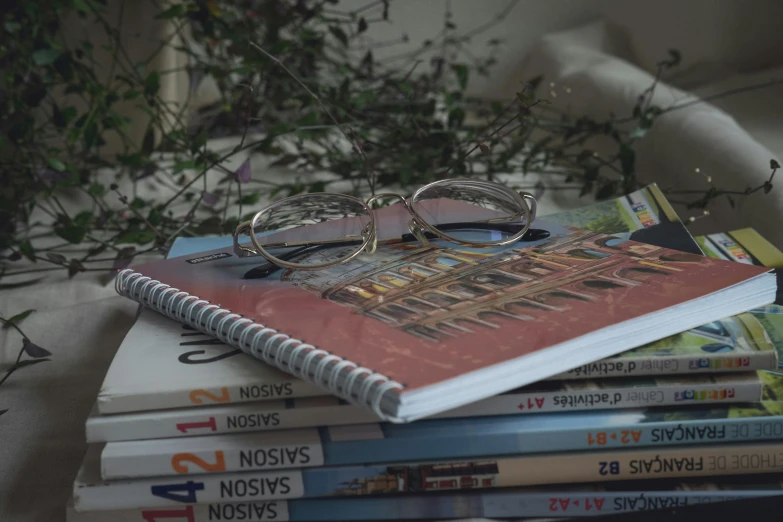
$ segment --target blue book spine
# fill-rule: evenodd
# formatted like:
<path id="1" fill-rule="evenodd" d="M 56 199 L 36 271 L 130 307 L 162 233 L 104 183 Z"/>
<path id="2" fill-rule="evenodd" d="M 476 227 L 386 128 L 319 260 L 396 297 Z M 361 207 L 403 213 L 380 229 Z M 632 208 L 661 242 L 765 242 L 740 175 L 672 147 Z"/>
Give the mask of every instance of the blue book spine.
<path id="1" fill-rule="evenodd" d="M 332 466 L 358 464 L 377 461 L 380 454 L 386 462 L 480 457 L 594 449 L 629 448 L 744 441 L 748 442 L 783 439 L 783 416 L 778 415 L 753 417 L 710 418 L 710 415 L 726 415 L 732 410 L 739 414 L 740 408 L 722 410 L 662 411 L 646 410 L 613 412 L 546 414 L 524 417 L 500 417 L 422 421 L 409 425 L 379 424 L 383 437 L 364 440 L 331 441 L 328 428 L 320 428 L 325 465 Z M 687 414 L 708 416 L 703 420 L 688 419 Z M 666 419 L 667 415 L 673 419 L 645 423 L 646 419 Z"/>

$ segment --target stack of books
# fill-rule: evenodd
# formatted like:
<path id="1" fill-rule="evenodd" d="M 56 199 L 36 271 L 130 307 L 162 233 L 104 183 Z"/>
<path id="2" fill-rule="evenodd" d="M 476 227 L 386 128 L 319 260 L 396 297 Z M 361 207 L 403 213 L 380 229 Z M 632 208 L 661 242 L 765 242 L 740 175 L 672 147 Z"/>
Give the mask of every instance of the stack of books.
<path id="1" fill-rule="evenodd" d="M 254 282 L 237 277 L 254 263 L 231 256 L 231 238 L 178 239 L 167 260 L 118 275 L 118 291 L 141 302 L 139 316 L 116 354 L 86 425 L 88 447 L 67 512 L 69 522 L 337 521 L 588 516 L 783 494 L 783 374 L 778 370 L 783 342 L 783 312 L 770 267 L 783 267 L 783 254 L 750 229 L 693 238 L 654 184 L 629 196 L 538 219 L 553 235 L 528 248 L 489 254 L 427 246 L 382 249 L 360 264 L 318 272 L 285 273 L 278 282 Z M 376 290 L 367 297 L 350 289 Z"/>

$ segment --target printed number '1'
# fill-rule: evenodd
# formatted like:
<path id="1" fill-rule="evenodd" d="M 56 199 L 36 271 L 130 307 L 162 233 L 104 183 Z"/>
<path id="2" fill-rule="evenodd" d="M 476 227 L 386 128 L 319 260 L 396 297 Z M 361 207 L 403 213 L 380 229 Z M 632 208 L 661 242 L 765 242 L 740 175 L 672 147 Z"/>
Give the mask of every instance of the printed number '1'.
<path id="1" fill-rule="evenodd" d="M 224 387 L 221 390 L 221 395 L 216 395 L 206 390 L 202 389 L 194 390 L 190 392 L 189 397 L 191 401 L 195 404 L 203 404 L 202 396 L 207 398 L 215 402 L 228 402 L 230 399 L 228 388 Z"/>
<path id="2" fill-rule="evenodd" d="M 187 433 L 191 429 L 208 428 L 212 431 L 217 431 L 216 422 L 214 417 L 210 417 L 208 421 L 191 423 L 180 423 L 176 424 L 177 430 L 183 433 Z"/>
<path id="3" fill-rule="evenodd" d="M 193 506 L 187 506 L 183 509 L 172 509 L 150 510 L 144 510 L 141 514 L 143 519 L 147 522 L 156 522 L 161 519 L 185 518 L 187 522 L 195 522 L 195 518 L 193 508 Z"/>
<path id="4" fill-rule="evenodd" d="M 178 484 L 156 485 L 151 487 L 151 491 L 152 495 L 177 502 L 188 503 L 193 503 L 197 502 L 196 491 L 204 489 L 204 483 L 189 482 Z"/>
<path id="5" fill-rule="evenodd" d="M 172 458 L 172 468 L 178 473 L 186 474 L 190 472 L 188 468 L 184 463 L 189 462 L 200 467 L 204 470 L 210 472 L 215 472 L 226 471 L 225 459 L 223 451 L 215 451 L 216 461 L 214 464 L 209 463 L 192 453 L 183 453 L 175 454 Z"/>

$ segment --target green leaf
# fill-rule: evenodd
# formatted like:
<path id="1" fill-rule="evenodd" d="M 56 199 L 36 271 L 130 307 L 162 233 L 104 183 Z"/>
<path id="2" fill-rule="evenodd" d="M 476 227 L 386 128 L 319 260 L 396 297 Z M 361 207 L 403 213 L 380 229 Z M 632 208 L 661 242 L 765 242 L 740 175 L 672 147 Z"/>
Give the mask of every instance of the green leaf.
<path id="1" fill-rule="evenodd" d="M 341 42 L 343 46 L 348 47 L 348 38 L 346 34 L 340 27 L 336 26 L 329 26 L 329 30 L 332 35 Z"/>
<path id="2" fill-rule="evenodd" d="M 633 174 L 635 165 L 635 152 L 633 148 L 626 144 L 623 144 L 620 149 L 619 156 L 621 166 L 621 170 L 623 174 L 627 176 Z"/>
<path id="3" fill-rule="evenodd" d="M 9 318 L 5 324 L 3 324 L 2 329 L 10 329 L 13 325 L 17 325 L 35 311 L 34 309 L 29 309 L 24 311 Z"/>
<path id="4" fill-rule="evenodd" d="M 182 4 L 178 4 L 163 11 L 155 16 L 156 19 L 169 19 L 176 18 L 184 16 L 187 12 L 187 6 Z"/>
<path id="5" fill-rule="evenodd" d="M 256 192 L 251 194 L 246 195 L 236 201 L 239 203 L 245 205 L 254 205 L 260 201 L 260 193 Z"/>
<path id="6" fill-rule="evenodd" d="M 63 162 L 58 159 L 54 158 L 49 158 L 47 162 L 49 167 L 56 171 L 61 172 L 65 171 L 66 167 Z"/>
<path id="7" fill-rule="evenodd" d="M 160 76 L 157 71 L 153 71 L 146 77 L 144 87 L 144 94 L 149 97 L 153 97 L 158 93 L 160 86 Z"/>
<path id="8" fill-rule="evenodd" d="M 463 64 L 453 64 L 451 67 L 457 78 L 459 86 L 463 90 L 466 88 L 468 80 L 469 72 L 468 67 Z"/>
<path id="9" fill-rule="evenodd" d="M 771 159 L 770 162 L 770 169 L 774 169 L 773 170 L 781 168 L 779 163 L 774 159 Z"/>
<path id="10" fill-rule="evenodd" d="M 202 129 L 200 132 L 192 142 L 190 146 L 190 152 L 195 154 L 206 144 L 207 138 L 207 134 L 206 129 Z"/>
<path id="11" fill-rule="evenodd" d="M 71 278 L 78 273 L 83 271 L 86 269 L 83 265 L 79 260 L 75 259 L 71 259 L 71 260 L 68 266 L 68 276 Z"/>
<path id="12" fill-rule="evenodd" d="M 361 17 L 359 20 L 358 25 L 358 31 L 357 29 L 358 34 L 360 34 L 364 32 L 368 29 L 368 24 L 365 18 Z"/>
<path id="13" fill-rule="evenodd" d="M 153 125 L 150 125 L 145 133 L 143 140 L 141 152 L 146 156 L 150 156 L 154 150 L 155 144 L 155 134 Z"/>
<path id="14" fill-rule="evenodd" d="M 600 186 L 596 193 L 595 197 L 598 201 L 609 199 L 615 195 L 615 184 L 612 182 L 607 182 Z"/>
<path id="15" fill-rule="evenodd" d="M 45 349 L 35 344 L 27 338 L 23 338 L 23 349 L 27 354 L 29 356 L 33 358 L 38 359 L 45 357 L 51 356 L 53 354 Z"/>
<path id="16" fill-rule="evenodd" d="M 84 0 L 73 0 L 73 7 L 79 12 L 84 13 L 88 13 L 90 12 L 90 8 L 86 1 Z"/>
<path id="17" fill-rule="evenodd" d="M 141 230 L 139 231 L 130 231 L 123 234 L 116 240 L 116 244 L 136 244 L 141 245 L 152 242 L 156 236 L 155 232 L 148 230 Z"/>
<path id="18" fill-rule="evenodd" d="M 220 216 L 212 216 L 199 223 L 195 230 L 195 232 L 200 235 L 204 235 L 217 234 L 221 233 L 222 228 L 221 225 L 222 222 Z"/>
<path id="19" fill-rule="evenodd" d="M 449 127 L 454 128 L 461 126 L 465 118 L 465 111 L 461 108 L 458 107 L 451 110 L 448 115 L 448 121 Z"/>
<path id="20" fill-rule="evenodd" d="M 54 228 L 55 234 L 72 244 L 78 244 L 82 242 L 87 232 L 87 227 L 69 224 L 64 226 Z"/>
<path id="21" fill-rule="evenodd" d="M 19 250 L 26 258 L 35 263 L 37 261 L 35 257 L 35 253 L 34 249 L 31 244 L 28 240 L 23 240 L 19 245 Z"/>
<path id="22" fill-rule="evenodd" d="M 106 192 L 106 188 L 103 184 L 97 183 L 92 183 L 89 187 L 87 191 L 90 195 L 97 197 L 103 196 Z"/>
<path id="23" fill-rule="evenodd" d="M 681 52 L 675 49 L 670 49 L 668 52 L 670 56 L 670 60 L 669 63 L 671 67 L 678 65 L 681 61 L 682 57 Z"/>
<path id="24" fill-rule="evenodd" d="M 46 254 L 47 259 L 48 259 L 52 262 L 58 264 L 66 264 L 67 260 L 66 259 L 63 255 L 50 252 Z"/>
<path id="25" fill-rule="evenodd" d="M 632 139 L 639 139 L 643 138 L 646 134 L 647 133 L 647 129 L 643 128 L 640 126 L 632 130 L 629 134 L 629 138 Z"/>
<path id="26" fill-rule="evenodd" d="M 48 65 L 54 62 L 60 55 L 60 51 L 53 49 L 41 49 L 32 53 L 32 57 L 33 61 L 36 65 L 43 66 Z"/>
<path id="27" fill-rule="evenodd" d="M 90 149 L 95 145 L 98 140 L 99 136 L 99 132 L 97 123 L 91 122 L 84 131 L 83 137 L 85 149 Z"/>
<path id="28" fill-rule="evenodd" d="M 82 211 L 73 218 L 73 223 L 78 226 L 85 226 L 89 225 L 92 219 L 93 215 L 91 211 Z"/>

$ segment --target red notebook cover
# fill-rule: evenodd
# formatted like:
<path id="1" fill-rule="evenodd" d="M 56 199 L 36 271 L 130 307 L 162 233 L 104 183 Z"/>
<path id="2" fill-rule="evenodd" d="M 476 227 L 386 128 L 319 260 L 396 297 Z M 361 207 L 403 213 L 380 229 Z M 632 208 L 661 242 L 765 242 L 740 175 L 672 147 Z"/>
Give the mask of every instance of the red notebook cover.
<path id="1" fill-rule="evenodd" d="M 408 421 L 501 393 L 702 324 L 774 301 L 776 283 L 768 268 L 714 259 L 537 220 L 532 226 L 551 232 L 547 239 L 491 249 L 467 248 L 441 242 L 423 246 L 414 241 L 380 246 L 375 254 L 319 271 L 281 271 L 267 279 L 243 279 L 246 271 L 265 262 L 263 256 L 237 258 L 231 247 L 143 264 L 121 272 L 116 280 L 118 292 L 202 330 L 349 400 L 375 409 L 382 419 Z M 429 200 L 429 211 L 442 222 L 490 217 L 491 213 L 470 205 Z M 407 231 L 408 215 L 399 204 L 377 211 L 380 239 L 398 237 Z M 265 241 L 300 239 L 313 231 L 305 227 L 270 235 Z M 351 227 L 348 219 L 312 225 L 331 228 L 332 238 Z M 685 304 L 721 291 L 711 302 Z"/>

